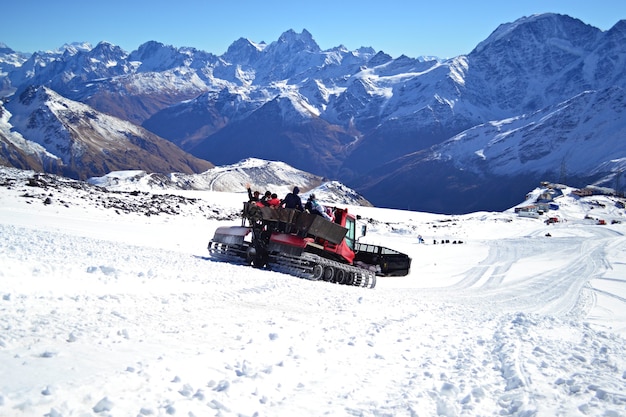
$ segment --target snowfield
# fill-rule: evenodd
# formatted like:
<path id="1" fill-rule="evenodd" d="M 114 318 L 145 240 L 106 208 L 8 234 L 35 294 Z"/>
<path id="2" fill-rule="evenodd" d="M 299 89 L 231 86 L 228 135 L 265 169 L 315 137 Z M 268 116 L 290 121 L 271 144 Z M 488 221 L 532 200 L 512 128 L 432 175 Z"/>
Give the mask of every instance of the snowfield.
<path id="1" fill-rule="evenodd" d="M 237 216 L 246 193 L 177 192 L 185 198 L 165 194 L 107 193 L 98 188 L 27 183 L 33 173 L 1 168 L 0 185 L 0 416 L 9 416 L 405 416 L 626 416 L 626 215 L 611 196 L 573 197 L 567 189 L 554 212 L 563 221 L 547 226 L 541 219 L 519 218 L 513 211 L 450 216 L 363 207 L 350 207 L 369 227 L 363 240 L 406 252 L 414 259 L 409 277 L 379 278 L 374 290 L 305 280 L 270 271 L 211 261 L 206 248 L 217 226 L 241 223 Z"/>

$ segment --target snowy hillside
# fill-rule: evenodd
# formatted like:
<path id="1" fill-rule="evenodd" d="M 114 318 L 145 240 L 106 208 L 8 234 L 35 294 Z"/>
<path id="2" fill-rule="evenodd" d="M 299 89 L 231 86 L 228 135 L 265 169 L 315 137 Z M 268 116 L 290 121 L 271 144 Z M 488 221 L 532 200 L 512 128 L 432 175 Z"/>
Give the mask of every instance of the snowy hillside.
<path id="1" fill-rule="evenodd" d="M 113 172 L 101 177 L 90 178 L 89 182 L 113 191 L 135 191 L 184 190 L 221 191 L 235 193 L 245 192 L 247 185 L 263 194 L 267 190 L 277 194 L 281 198 L 293 190 L 296 185 L 302 191 L 301 195 L 305 197 L 311 193 L 315 193 L 319 200 L 327 203 L 366 206 L 372 206 L 369 202 L 355 191 L 336 181 L 328 181 L 323 178 L 294 168 L 282 162 L 274 161 L 266 161 L 254 158 L 249 158 L 238 163 L 224 166 L 214 167 L 200 174 L 185 174 L 177 173 L 169 175 L 149 174 L 144 171 L 129 171 Z"/>
<path id="2" fill-rule="evenodd" d="M 576 197 L 568 187 L 554 201 L 560 222 L 547 226 L 542 220 L 519 217 L 513 211 L 448 216 L 357 206 L 348 208 L 369 225 L 365 240 L 401 250 L 413 258 L 412 271 L 405 277 L 379 279 L 374 290 L 304 280 L 274 272 L 209 260 L 206 245 L 218 226 L 237 224 L 243 193 L 184 191 L 168 193 L 118 192 L 26 172 L 0 168 L 0 373 L 0 416 L 31 416 L 116 415 L 125 416 L 298 416 L 343 415 L 378 416 L 626 416 L 626 229 L 623 199 L 607 196 Z M 531 205 L 547 190 L 537 188 L 521 206 Z M 136 209 L 123 210 L 119 200 Z M 416 243 L 420 233 L 427 244 Z"/>
<path id="3" fill-rule="evenodd" d="M 201 172 L 212 166 L 209 162 L 193 157 L 171 143 L 132 123 L 97 111 L 82 103 L 70 100 L 45 87 L 29 87 L 16 97 L 8 102 L 6 106 L 10 113 L 8 119 L 0 118 L 0 130 L 19 131 L 29 140 L 21 141 L 14 139 L 15 135 L 6 137 L 16 146 L 25 146 L 20 143 L 33 144 L 29 148 L 31 154 L 35 152 L 36 147 L 45 148 L 47 153 L 41 157 L 45 171 L 61 174 L 74 178 L 88 178 L 95 171 L 127 169 L 139 165 L 152 172 Z M 52 168 L 44 161 L 52 156 L 58 158 L 56 170 Z M 0 117 L 4 109 L 0 106 Z"/>
<path id="4" fill-rule="evenodd" d="M 619 139 L 626 133 L 625 102 L 625 90 L 615 87 L 602 91 L 588 91 L 555 106 L 541 110 L 529 115 L 489 123 L 472 128 L 433 148 L 433 154 L 438 158 L 452 160 L 457 167 L 483 173 L 490 172 L 503 177 L 532 172 L 545 173 L 556 173 L 567 168 L 566 174 L 578 176 L 590 175 L 596 168 L 603 173 L 623 171 L 626 167 L 626 143 Z M 615 158 L 607 160 L 606 143 L 611 143 L 610 152 Z M 577 126 L 565 136 L 563 126 Z"/>

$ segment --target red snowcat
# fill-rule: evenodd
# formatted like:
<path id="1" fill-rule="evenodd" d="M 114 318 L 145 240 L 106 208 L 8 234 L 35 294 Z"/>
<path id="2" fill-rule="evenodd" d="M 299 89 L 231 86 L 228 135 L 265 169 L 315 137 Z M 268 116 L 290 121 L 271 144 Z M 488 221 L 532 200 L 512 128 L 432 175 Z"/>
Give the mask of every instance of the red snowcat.
<path id="1" fill-rule="evenodd" d="M 409 256 L 389 248 L 359 243 L 356 237 L 356 218 L 344 208 L 334 208 L 334 221 L 330 221 L 319 215 L 285 208 L 260 207 L 253 203 L 244 203 L 241 226 L 227 226 L 218 228 L 208 246 L 211 257 L 217 260 L 249 265 L 259 268 L 265 268 L 312 280 L 322 280 L 341 284 L 372 288 L 376 286 L 376 276 L 404 276 L 409 273 L 411 260 Z"/>

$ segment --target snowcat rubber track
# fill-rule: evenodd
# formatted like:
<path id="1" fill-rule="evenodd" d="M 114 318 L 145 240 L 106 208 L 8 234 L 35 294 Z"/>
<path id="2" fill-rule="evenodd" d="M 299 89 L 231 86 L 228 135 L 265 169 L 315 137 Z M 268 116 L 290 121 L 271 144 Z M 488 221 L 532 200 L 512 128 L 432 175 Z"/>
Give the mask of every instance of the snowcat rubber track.
<path id="1" fill-rule="evenodd" d="M 247 258 L 247 253 L 248 247 L 245 245 L 237 245 L 227 244 L 215 241 L 209 241 L 208 250 L 211 257 L 217 261 L 225 262 L 244 265 L 249 265 L 250 263 Z"/>
<path id="2" fill-rule="evenodd" d="M 273 271 L 282 273 L 309 280 L 322 280 L 345 285 L 349 285 L 367 288 L 374 288 L 376 284 L 376 274 L 368 270 L 330 260 L 314 254 L 305 253 L 300 256 L 294 256 L 282 253 L 270 255 L 268 268 Z M 210 241 L 208 247 L 211 258 L 218 261 L 242 265 L 250 265 L 247 255 L 247 245 L 232 245 L 214 241 Z"/>
<path id="3" fill-rule="evenodd" d="M 294 256 L 282 253 L 278 254 L 270 254 L 270 268 L 275 271 L 284 273 L 309 280 L 322 280 L 345 285 L 349 285 L 368 288 L 374 288 L 376 284 L 376 274 L 369 270 L 353 266 L 327 259 L 311 253 L 304 253 L 300 256 Z"/>

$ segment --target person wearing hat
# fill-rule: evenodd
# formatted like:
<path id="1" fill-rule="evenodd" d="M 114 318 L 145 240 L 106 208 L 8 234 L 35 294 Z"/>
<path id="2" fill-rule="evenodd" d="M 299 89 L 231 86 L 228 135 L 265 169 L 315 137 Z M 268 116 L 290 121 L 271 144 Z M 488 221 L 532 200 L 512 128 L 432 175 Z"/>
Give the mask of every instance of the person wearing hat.
<path id="1" fill-rule="evenodd" d="M 300 211 L 304 211 L 301 200 L 300 196 L 298 195 L 300 190 L 296 185 L 292 192 L 287 194 L 283 201 L 284 207 L 287 208 L 295 209 Z"/>

